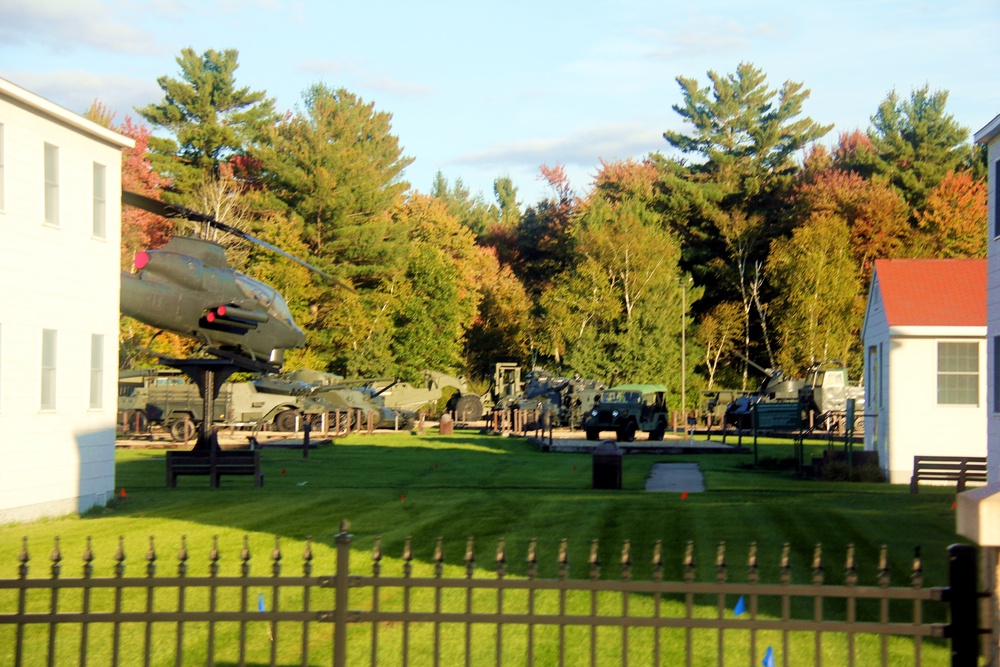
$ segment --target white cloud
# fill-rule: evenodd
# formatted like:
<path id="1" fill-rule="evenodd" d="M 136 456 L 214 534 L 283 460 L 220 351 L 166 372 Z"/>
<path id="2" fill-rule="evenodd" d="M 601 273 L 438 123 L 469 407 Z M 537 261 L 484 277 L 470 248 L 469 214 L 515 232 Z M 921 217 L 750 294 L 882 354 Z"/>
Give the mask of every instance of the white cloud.
<path id="1" fill-rule="evenodd" d="M 25 45 L 40 44 L 57 53 L 66 53 L 85 48 L 117 53 L 146 54 L 158 52 L 155 36 L 140 28 L 121 19 L 127 10 L 99 0 L 4 0 L 0 5 L 0 41 L 8 45 Z"/>
<path id="2" fill-rule="evenodd" d="M 666 147 L 661 130 L 635 124 L 608 124 L 587 128 L 565 137 L 539 138 L 513 142 L 483 151 L 461 155 L 451 160 L 449 164 L 498 168 L 517 165 L 533 169 L 542 164 L 559 164 L 590 168 L 604 161 L 613 161 L 641 157 Z"/>
<path id="3" fill-rule="evenodd" d="M 76 70 L 42 73 L 12 70 L 1 70 L 0 75 L 22 87 L 78 114 L 85 113 L 96 99 L 115 114 L 114 121 L 116 125 L 122 123 L 127 115 L 142 123 L 142 121 L 133 108 L 162 100 L 163 93 L 155 82 L 116 74 L 100 74 Z"/>

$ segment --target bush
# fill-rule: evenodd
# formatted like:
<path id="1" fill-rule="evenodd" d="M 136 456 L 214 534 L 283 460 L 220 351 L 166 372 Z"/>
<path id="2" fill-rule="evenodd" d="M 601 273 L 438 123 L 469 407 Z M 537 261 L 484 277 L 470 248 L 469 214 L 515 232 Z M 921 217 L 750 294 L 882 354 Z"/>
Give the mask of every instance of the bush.
<path id="1" fill-rule="evenodd" d="M 769 470 L 779 471 L 792 470 L 796 467 L 796 459 L 793 457 L 764 456 L 759 458 L 756 466 L 752 463 L 742 463 L 739 467 L 746 469 Z"/>
<path id="2" fill-rule="evenodd" d="M 845 461 L 827 461 L 823 466 L 819 476 L 821 481 L 877 483 L 886 481 L 884 474 L 879 466 L 872 464 L 857 465 L 851 468 Z"/>

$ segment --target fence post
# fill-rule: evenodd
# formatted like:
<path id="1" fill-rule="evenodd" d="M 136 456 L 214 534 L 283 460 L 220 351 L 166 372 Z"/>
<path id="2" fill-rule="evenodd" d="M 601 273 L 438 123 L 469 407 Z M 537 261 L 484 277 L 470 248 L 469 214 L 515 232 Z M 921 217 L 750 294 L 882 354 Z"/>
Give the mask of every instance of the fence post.
<path id="1" fill-rule="evenodd" d="M 975 546 L 970 545 L 957 544 L 949 547 L 949 580 L 948 599 L 950 610 L 949 635 L 951 643 L 951 667 L 976 667 L 978 660 L 979 637 L 978 612 L 978 595 L 977 591 L 978 571 Z"/>
<path id="2" fill-rule="evenodd" d="M 349 566 L 351 536 L 348 532 L 351 524 L 346 520 L 342 520 L 339 533 L 335 537 L 337 548 L 337 563 L 334 620 L 334 667 L 347 667 L 347 641 Z"/>

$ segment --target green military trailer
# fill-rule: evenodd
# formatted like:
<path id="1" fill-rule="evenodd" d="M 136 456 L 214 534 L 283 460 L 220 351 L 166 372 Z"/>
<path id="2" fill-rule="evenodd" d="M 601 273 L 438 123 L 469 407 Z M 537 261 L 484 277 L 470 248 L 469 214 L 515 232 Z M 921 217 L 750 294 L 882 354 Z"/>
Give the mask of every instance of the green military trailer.
<path id="1" fill-rule="evenodd" d="M 668 415 L 666 403 L 667 387 L 659 384 L 627 384 L 616 386 L 602 392 L 582 424 L 588 440 L 597 441 L 603 431 L 615 431 L 617 441 L 632 442 L 638 431 L 648 432 L 648 440 L 662 440 L 667 429 Z"/>

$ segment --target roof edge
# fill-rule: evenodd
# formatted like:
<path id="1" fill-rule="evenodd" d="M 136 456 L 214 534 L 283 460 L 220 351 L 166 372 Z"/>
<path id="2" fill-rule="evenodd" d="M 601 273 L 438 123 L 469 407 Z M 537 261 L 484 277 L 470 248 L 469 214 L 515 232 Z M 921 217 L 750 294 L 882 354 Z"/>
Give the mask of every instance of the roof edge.
<path id="1" fill-rule="evenodd" d="M 957 338 L 966 337 L 985 338 L 987 333 L 987 326 L 967 325 L 954 326 L 940 325 L 898 325 L 889 327 L 890 336 L 915 337 Z"/>
<path id="2" fill-rule="evenodd" d="M 19 86 L 5 79 L 0 76 L 0 96 L 7 96 L 77 130 L 118 146 L 124 148 L 134 147 L 135 143 L 131 138 L 93 122 L 79 114 L 75 113 Z"/>
<path id="3" fill-rule="evenodd" d="M 1000 134 L 1000 113 L 984 127 L 974 134 L 974 143 L 988 143 Z"/>

